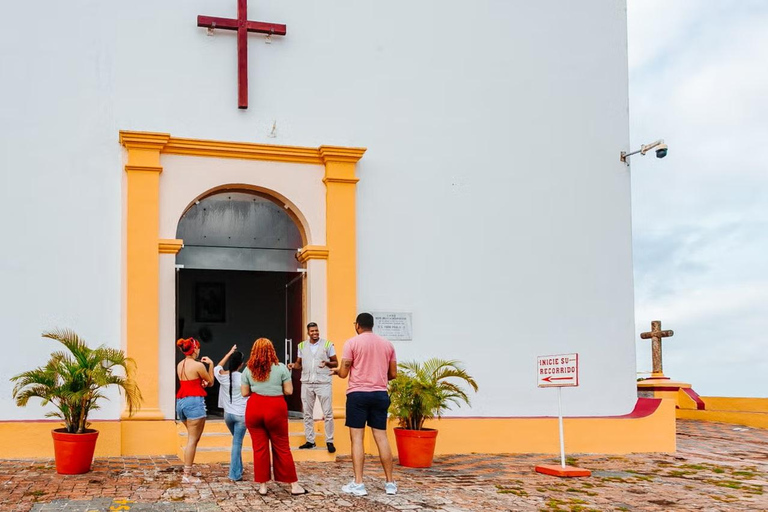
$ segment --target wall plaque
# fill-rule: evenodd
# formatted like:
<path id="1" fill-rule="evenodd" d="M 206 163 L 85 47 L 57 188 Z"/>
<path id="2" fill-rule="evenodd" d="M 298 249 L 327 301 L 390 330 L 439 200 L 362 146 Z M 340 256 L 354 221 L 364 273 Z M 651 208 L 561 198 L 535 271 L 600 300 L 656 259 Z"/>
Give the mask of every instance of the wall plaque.
<path id="1" fill-rule="evenodd" d="M 391 341 L 412 341 L 412 313 L 379 312 L 371 314 L 374 316 L 374 333 Z"/>

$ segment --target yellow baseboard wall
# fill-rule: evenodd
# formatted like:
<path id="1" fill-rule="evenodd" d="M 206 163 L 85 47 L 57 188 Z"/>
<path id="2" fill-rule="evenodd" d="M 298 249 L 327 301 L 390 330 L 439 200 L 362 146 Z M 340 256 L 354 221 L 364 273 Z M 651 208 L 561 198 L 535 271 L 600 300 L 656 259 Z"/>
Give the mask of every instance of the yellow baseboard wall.
<path id="1" fill-rule="evenodd" d="M 677 409 L 677 418 L 728 423 L 758 428 L 768 429 L 768 398 L 715 397 L 701 397 L 705 405 L 705 410 Z"/>
<path id="2" fill-rule="evenodd" d="M 530 453 L 559 454 L 558 418 L 554 417 L 522 417 L 518 418 L 445 418 L 428 422 L 425 427 L 438 429 L 435 455 L 471 453 Z M 673 399 L 647 399 L 658 401 L 658 406 L 651 414 L 619 417 L 581 417 L 564 419 L 565 448 L 567 453 L 589 453 L 622 454 L 638 452 L 657 452 L 674 453 L 676 448 L 675 403 Z M 366 453 L 377 454 L 376 446 L 370 432 L 366 431 L 365 446 Z M 397 424 L 390 422 L 388 434 L 393 453 L 398 454 L 393 429 Z M 337 422 L 336 438 L 349 437 L 346 428 L 340 430 Z M 341 450 L 341 443 L 337 443 L 341 454 L 349 454 L 348 441 Z"/>
<path id="3" fill-rule="evenodd" d="M 130 420 L 121 422 L 121 447 L 122 455 L 131 456 L 162 455 L 177 455 L 177 443 L 178 435 L 175 421 L 171 420 L 151 421 L 136 421 Z"/>
<path id="4" fill-rule="evenodd" d="M 0 457 L 5 459 L 54 458 L 54 453 L 51 430 L 64 427 L 62 423 L 55 421 L 10 421 L 8 422 L 0 422 Z M 120 456 L 120 440 L 121 434 L 119 421 L 92 421 L 89 427 L 99 431 L 94 457 L 109 457 Z"/>
<path id="5" fill-rule="evenodd" d="M 622 454 L 636 452 L 674 452 L 676 448 L 675 439 L 675 401 L 671 399 L 641 399 L 645 405 L 629 415 L 613 417 L 581 417 L 564 419 L 565 444 L 567 453 L 589 453 Z M 559 452 L 558 422 L 556 417 L 522 417 L 518 418 L 446 418 L 429 422 L 426 427 L 438 429 L 436 451 L 437 455 L 469 453 L 534 453 L 555 454 Z M 95 453 L 96 457 L 164 455 L 178 454 L 178 428 L 173 420 L 118 421 L 94 421 L 91 426 L 100 431 Z M 53 446 L 50 431 L 59 426 L 59 422 L 43 421 L 0 421 L 0 458 L 53 458 Z M 336 422 L 335 442 L 339 455 L 348 455 L 350 451 L 349 431 L 340 417 Z M 365 441 L 366 453 L 377 454 L 376 444 L 367 430 Z M 387 431 L 393 452 L 397 454 L 393 428 L 396 424 L 392 421 Z"/>

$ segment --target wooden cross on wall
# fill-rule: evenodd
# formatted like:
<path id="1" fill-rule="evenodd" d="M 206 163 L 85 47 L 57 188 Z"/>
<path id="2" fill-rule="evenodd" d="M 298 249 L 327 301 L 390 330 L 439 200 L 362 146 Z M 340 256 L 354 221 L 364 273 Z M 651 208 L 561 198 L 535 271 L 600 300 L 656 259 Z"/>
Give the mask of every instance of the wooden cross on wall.
<path id="1" fill-rule="evenodd" d="M 653 370 L 652 377 L 664 377 L 662 365 L 662 354 L 661 339 L 667 337 L 672 337 L 675 333 L 671 330 L 661 330 L 661 321 L 655 320 L 651 322 L 651 331 L 639 334 L 642 339 L 652 339 L 652 352 Z"/>
<path id="2" fill-rule="evenodd" d="M 215 17 L 199 15 L 197 19 L 197 26 L 212 29 L 237 30 L 238 77 L 238 108 L 243 109 L 248 109 L 248 52 L 247 33 L 252 32 L 273 35 L 286 35 L 286 25 L 247 20 L 247 0 L 238 0 L 238 12 L 237 19 Z"/>

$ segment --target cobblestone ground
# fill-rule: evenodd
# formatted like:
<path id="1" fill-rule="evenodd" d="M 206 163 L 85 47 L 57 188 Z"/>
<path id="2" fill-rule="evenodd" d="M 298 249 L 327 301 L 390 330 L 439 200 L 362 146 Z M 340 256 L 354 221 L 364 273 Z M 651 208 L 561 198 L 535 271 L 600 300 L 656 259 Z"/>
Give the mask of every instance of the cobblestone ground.
<path id="1" fill-rule="evenodd" d="M 433 468 L 416 470 L 396 467 L 399 495 L 385 496 L 378 459 L 366 460 L 368 497 L 350 498 L 339 490 L 351 477 L 351 463 L 347 457 L 335 463 L 299 463 L 300 482 L 311 492 L 307 496 L 291 497 L 286 487 L 271 483 L 268 496 L 260 497 L 253 482 L 228 482 L 226 464 L 198 465 L 202 482 L 194 485 L 180 483 L 181 463 L 177 458 L 98 458 L 91 473 L 75 476 L 56 475 L 52 460 L 0 460 L 0 511 L 38 512 L 171 511 L 297 511 L 302 510 L 345 511 L 572 511 L 730 511 L 735 510 L 768 511 L 768 431 L 724 424 L 678 421 L 678 453 L 617 456 L 579 455 L 571 462 L 594 472 L 590 478 L 560 479 L 532 472 L 534 464 L 559 462 L 539 455 L 466 455 L 438 457 Z"/>

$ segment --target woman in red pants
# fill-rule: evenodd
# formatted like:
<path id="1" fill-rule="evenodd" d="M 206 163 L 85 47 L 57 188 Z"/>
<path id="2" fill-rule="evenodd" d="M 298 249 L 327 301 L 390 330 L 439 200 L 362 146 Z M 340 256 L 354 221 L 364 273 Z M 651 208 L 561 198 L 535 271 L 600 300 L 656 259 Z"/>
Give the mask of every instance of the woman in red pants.
<path id="1" fill-rule="evenodd" d="M 258 492 L 262 496 L 267 494 L 267 483 L 270 479 L 270 442 L 271 446 L 275 481 L 291 484 L 291 495 L 299 495 L 307 493 L 298 483 L 294 462 L 289 445 L 287 404 L 283 396 L 292 394 L 293 390 L 290 372 L 285 365 L 279 362 L 272 342 L 265 338 L 260 338 L 255 341 L 246 368 L 241 375 L 241 391 L 243 397 L 248 397 L 245 415 L 245 423 L 250 434 L 253 447 L 254 471 L 254 481 L 260 484 Z"/>

